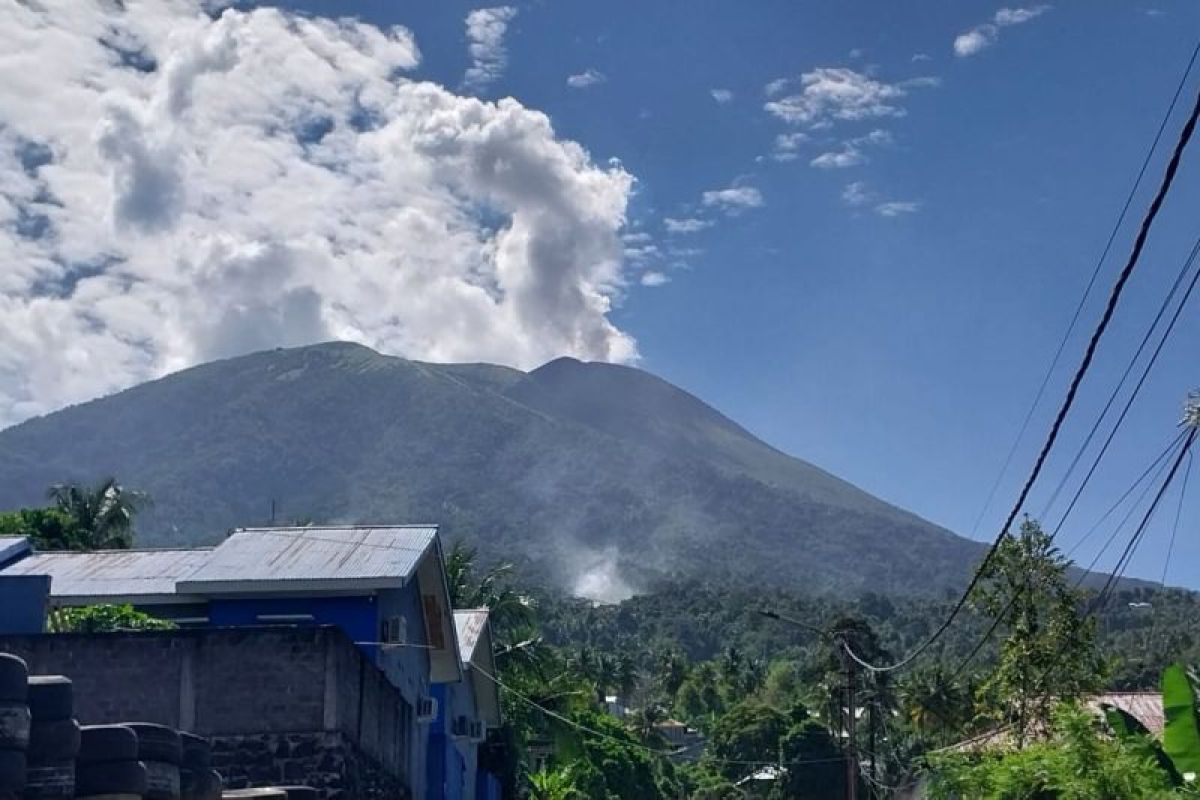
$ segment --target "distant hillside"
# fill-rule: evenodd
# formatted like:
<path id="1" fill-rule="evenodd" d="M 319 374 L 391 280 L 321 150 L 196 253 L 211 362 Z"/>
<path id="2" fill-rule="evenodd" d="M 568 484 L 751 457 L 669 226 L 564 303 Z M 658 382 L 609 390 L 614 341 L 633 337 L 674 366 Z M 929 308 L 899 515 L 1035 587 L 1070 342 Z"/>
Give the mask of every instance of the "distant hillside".
<path id="1" fill-rule="evenodd" d="M 41 503 L 47 485 L 67 479 L 92 480 L 107 473 L 151 494 L 156 504 L 139 522 L 139 544 L 158 546 L 215 541 L 232 526 L 267 522 L 274 499 L 279 520 L 439 522 L 449 539 L 463 538 L 479 546 L 484 556 L 513 560 L 532 578 L 602 596 L 623 594 L 661 575 L 728 577 L 794 588 L 923 592 L 960 584 L 981 548 L 813 466 L 775 450 L 693 396 L 636 368 L 559 359 L 529 373 L 486 364 L 436 365 L 385 356 L 359 345 L 332 343 L 265 352 L 207 364 L 0 431 L 0 509 Z"/>

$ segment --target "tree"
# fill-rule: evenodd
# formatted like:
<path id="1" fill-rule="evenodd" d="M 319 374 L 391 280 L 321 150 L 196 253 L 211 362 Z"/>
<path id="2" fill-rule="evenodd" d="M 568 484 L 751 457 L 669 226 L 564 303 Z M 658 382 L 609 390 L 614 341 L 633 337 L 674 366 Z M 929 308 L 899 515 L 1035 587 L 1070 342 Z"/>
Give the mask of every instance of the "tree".
<path id="1" fill-rule="evenodd" d="M 1092 714 L 1066 703 L 1052 714 L 1047 738 L 1022 749 L 981 754 L 943 753 L 930 756 L 930 796 L 936 800 L 967 797 L 982 800 L 1148 800 L 1174 796 L 1168 775 L 1139 749 L 1130 746 L 1120 739 L 1101 735 L 1096 718 Z"/>
<path id="2" fill-rule="evenodd" d="M 477 564 L 477 550 L 455 541 L 445 559 L 445 569 L 452 605 L 456 608 L 488 608 L 491 625 L 499 640 L 507 639 L 508 633 L 528 625 L 533 619 L 533 610 L 529 600 L 515 591 L 510 584 L 513 565 L 505 563 L 495 565 L 486 570 L 480 571 Z"/>
<path id="3" fill-rule="evenodd" d="M 961 731 L 972 715 L 972 701 L 964 686 L 952 677 L 942 664 L 938 664 L 910 673 L 898 686 L 899 704 L 907 721 L 918 731 L 929 736 L 936 742 L 943 743 Z"/>
<path id="4" fill-rule="evenodd" d="M 0 536 L 19 536 L 28 538 L 35 548 L 42 550 L 74 550 L 83 549 L 83 538 L 73 518 L 62 511 L 52 508 L 36 508 L 0 513 Z"/>
<path id="5" fill-rule="evenodd" d="M 1027 517 L 1017 535 L 1004 535 L 988 570 L 973 595 L 974 606 L 993 619 L 999 616 L 1004 632 L 997 665 L 979 691 L 982 704 L 991 717 L 1014 726 L 1018 747 L 1049 720 L 1050 712 L 1060 699 L 1077 698 L 1096 692 L 1103 684 L 1104 666 L 1096 648 L 1094 621 L 1080 613 L 1083 594 L 1069 586 L 1066 572 L 1069 564 L 1038 524 Z"/>
<path id="6" fill-rule="evenodd" d="M 51 611 L 48 618 L 48 629 L 53 633 L 83 632 L 88 633 L 128 630 L 168 630 L 177 627 L 171 621 L 161 619 L 137 610 L 129 605 L 98 604 L 91 606 L 61 608 Z"/>
<path id="7" fill-rule="evenodd" d="M 143 493 L 126 490 L 111 477 L 90 488 L 71 483 L 57 484 L 48 490 L 47 496 L 54 504 L 55 509 L 71 519 L 78 537 L 77 546 L 70 549 L 94 550 L 101 549 L 128 549 L 133 543 L 133 523 L 135 515 L 149 504 L 149 498 Z"/>

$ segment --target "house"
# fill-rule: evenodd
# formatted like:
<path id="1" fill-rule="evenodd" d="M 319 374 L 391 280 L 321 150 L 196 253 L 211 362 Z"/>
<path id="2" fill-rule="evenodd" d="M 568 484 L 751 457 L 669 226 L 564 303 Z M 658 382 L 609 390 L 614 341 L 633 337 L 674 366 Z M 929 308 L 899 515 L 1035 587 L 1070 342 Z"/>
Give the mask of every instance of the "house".
<path id="1" fill-rule="evenodd" d="M 675 719 L 668 719 L 653 725 L 654 729 L 668 744 L 672 748 L 671 760 L 677 763 L 694 762 L 699 760 L 703 752 L 706 741 L 704 736 L 698 731 Z"/>
<path id="2" fill-rule="evenodd" d="M 399 693 L 398 722 L 406 748 L 404 770 L 417 797 L 425 796 L 427 726 L 434 715 L 433 686 L 461 681 L 464 673 L 445 576 L 442 549 L 436 526 L 423 525 L 242 528 L 235 530 L 224 541 L 212 548 L 31 553 L 0 569 L 0 582 L 20 576 L 49 575 L 51 606 L 79 606 L 100 603 L 126 603 L 189 628 L 279 625 L 338 627 L 382 672 Z"/>
<path id="3" fill-rule="evenodd" d="M 438 700 L 438 717 L 430 728 L 427 784 L 433 796 L 454 800 L 499 800 L 499 782 L 480 762 L 481 749 L 489 730 L 499 727 L 501 719 L 498 685 L 492 678 L 495 674 L 494 649 L 486 608 L 454 611 L 456 636 L 464 670 L 464 681 L 434 687 L 434 695 Z"/>

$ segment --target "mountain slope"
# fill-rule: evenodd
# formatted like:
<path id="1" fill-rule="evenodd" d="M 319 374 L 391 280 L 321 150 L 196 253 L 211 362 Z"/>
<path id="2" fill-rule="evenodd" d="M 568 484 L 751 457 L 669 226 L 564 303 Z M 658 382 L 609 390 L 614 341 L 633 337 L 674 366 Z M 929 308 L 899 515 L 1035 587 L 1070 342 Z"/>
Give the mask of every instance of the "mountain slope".
<path id="1" fill-rule="evenodd" d="M 52 413 L 0 432 L 0 509 L 39 503 L 48 484 L 67 479 L 92 480 L 107 473 L 150 493 L 156 504 L 138 523 L 141 545 L 171 545 L 214 541 L 229 527 L 267 521 L 274 500 L 281 520 L 440 522 L 448 538 L 465 538 L 488 556 L 516 561 L 532 577 L 615 597 L 665 574 L 735 577 L 801 588 L 928 591 L 960 583 L 981 547 L 892 506 L 813 466 L 775 450 L 688 393 L 638 369 L 561 358 L 529 373 L 487 364 L 435 365 L 384 356 L 359 345 L 332 343 L 256 354 L 195 367 L 102 399 Z"/>

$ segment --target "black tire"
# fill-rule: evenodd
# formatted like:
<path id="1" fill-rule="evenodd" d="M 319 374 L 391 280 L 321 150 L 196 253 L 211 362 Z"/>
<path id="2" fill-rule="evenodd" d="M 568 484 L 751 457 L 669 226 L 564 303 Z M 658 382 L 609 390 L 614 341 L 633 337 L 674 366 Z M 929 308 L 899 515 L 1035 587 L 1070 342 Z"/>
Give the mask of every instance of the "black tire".
<path id="1" fill-rule="evenodd" d="M 320 792 L 315 788 L 304 786 L 283 786 L 274 788 L 281 789 L 286 792 L 288 800 L 320 800 Z"/>
<path id="2" fill-rule="evenodd" d="M 13 750 L 0 750 L 0 792 L 19 792 L 24 788 L 26 779 L 26 760 L 24 752 Z"/>
<path id="3" fill-rule="evenodd" d="M 27 763 L 26 774 L 26 785 L 22 795 L 25 800 L 71 800 L 75 795 L 75 766 L 73 760 L 60 760 L 53 762 L 36 763 L 31 760 Z"/>
<path id="4" fill-rule="evenodd" d="M 12 702 L 0 701 L 0 749 L 25 751 L 28 747 L 30 735 L 31 717 L 27 706 L 22 702 Z"/>
<path id="5" fill-rule="evenodd" d="M 153 723 L 126 723 L 138 737 L 138 760 L 162 762 L 179 766 L 182 759 L 182 745 L 179 733 L 167 726 Z"/>
<path id="6" fill-rule="evenodd" d="M 208 774 L 209 778 L 207 784 L 204 788 L 205 792 L 199 800 L 221 800 L 221 796 L 224 789 L 224 781 L 223 777 L 218 771 L 209 769 Z"/>
<path id="7" fill-rule="evenodd" d="M 83 796 L 111 794 L 133 794 L 142 797 L 146 790 L 146 770 L 141 762 L 129 760 L 97 763 L 77 764 L 76 771 L 76 794 Z"/>
<path id="8" fill-rule="evenodd" d="M 188 732 L 179 732 L 182 753 L 181 766 L 200 771 L 207 771 L 211 766 L 211 746 L 208 739 Z"/>
<path id="9" fill-rule="evenodd" d="M 60 675 L 51 675 L 47 676 L 31 676 L 28 680 L 28 703 L 32 718 L 35 722 L 41 720 L 63 720 L 73 717 L 73 687 L 70 679 Z"/>
<path id="10" fill-rule="evenodd" d="M 75 719 L 63 720 L 39 720 L 31 724 L 27 754 L 28 760 L 32 763 L 48 763 L 74 760 L 80 748 L 81 734 L 80 727 Z"/>
<path id="11" fill-rule="evenodd" d="M 246 788 L 248 789 L 226 790 L 222 792 L 222 798 L 228 798 L 232 800 L 286 800 L 287 796 L 286 792 L 282 790 L 271 788 Z"/>
<path id="12" fill-rule="evenodd" d="M 28 695 L 27 683 L 28 679 L 28 670 L 26 662 L 18 656 L 7 653 L 0 653 L 0 702 L 14 702 L 25 703 Z"/>
<path id="13" fill-rule="evenodd" d="M 119 725 L 95 725 L 81 728 L 81 741 L 77 759 L 79 763 L 92 763 L 116 761 L 137 761 L 139 745 L 137 734 L 129 726 Z"/>
<path id="14" fill-rule="evenodd" d="M 177 765 L 156 761 L 143 761 L 147 777 L 147 788 L 144 794 L 145 800 L 180 800 L 181 790 L 181 778 L 180 769 Z"/>

